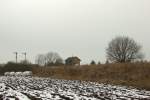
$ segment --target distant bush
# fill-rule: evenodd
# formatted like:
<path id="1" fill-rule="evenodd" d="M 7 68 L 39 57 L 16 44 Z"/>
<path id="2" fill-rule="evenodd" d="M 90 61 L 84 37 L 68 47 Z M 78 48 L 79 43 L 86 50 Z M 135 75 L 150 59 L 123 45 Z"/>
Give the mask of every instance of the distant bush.
<path id="1" fill-rule="evenodd" d="M 92 65 L 96 65 L 96 63 L 93 59 L 90 64 Z"/>
<path id="2" fill-rule="evenodd" d="M 0 66 L 0 75 L 3 75 L 3 66 Z"/>
<path id="3" fill-rule="evenodd" d="M 28 71 L 32 71 L 32 69 L 33 65 L 31 64 L 15 63 L 13 62 L 8 62 L 5 66 L 1 67 L 1 74 L 3 74 L 5 72 L 11 72 L 12 71 L 16 72 L 21 71 L 19 72 Z"/>

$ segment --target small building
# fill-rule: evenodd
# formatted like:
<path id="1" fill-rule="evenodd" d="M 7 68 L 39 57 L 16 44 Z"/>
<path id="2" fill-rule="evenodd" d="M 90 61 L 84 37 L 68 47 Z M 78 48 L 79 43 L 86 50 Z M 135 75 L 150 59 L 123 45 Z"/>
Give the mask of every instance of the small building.
<path id="1" fill-rule="evenodd" d="M 65 60 L 65 64 L 68 65 L 80 65 L 81 60 L 77 57 L 69 57 Z"/>

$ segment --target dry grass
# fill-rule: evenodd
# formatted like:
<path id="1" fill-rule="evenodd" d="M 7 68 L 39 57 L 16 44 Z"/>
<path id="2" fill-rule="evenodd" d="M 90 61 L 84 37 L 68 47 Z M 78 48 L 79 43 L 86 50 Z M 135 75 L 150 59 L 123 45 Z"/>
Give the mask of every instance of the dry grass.
<path id="1" fill-rule="evenodd" d="M 44 77 L 50 77 L 63 79 L 78 80 L 93 81 L 106 83 L 113 84 L 126 85 L 133 86 L 139 88 L 150 90 L 150 63 L 130 63 L 120 64 L 116 63 L 118 64 L 112 64 L 96 65 L 88 66 L 90 65 L 78 66 L 69 66 L 51 67 L 39 67 L 33 68 L 33 71 L 34 75 Z"/>

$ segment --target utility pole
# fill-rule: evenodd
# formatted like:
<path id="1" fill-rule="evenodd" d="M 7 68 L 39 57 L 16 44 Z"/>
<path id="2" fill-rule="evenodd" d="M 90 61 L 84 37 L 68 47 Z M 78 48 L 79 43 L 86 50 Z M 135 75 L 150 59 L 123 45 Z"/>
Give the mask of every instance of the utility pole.
<path id="1" fill-rule="evenodd" d="M 14 53 L 16 56 L 16 64 L 17 62 L 18 56 L 18 52 L 14 52 Z"/>
<path id="2" fill-rule="evenodd" d="M 21 53 L 25 56 L 25 60 L 26 62 L 26 57 L 27 53 L 25 52 L 23 53 Z"/>

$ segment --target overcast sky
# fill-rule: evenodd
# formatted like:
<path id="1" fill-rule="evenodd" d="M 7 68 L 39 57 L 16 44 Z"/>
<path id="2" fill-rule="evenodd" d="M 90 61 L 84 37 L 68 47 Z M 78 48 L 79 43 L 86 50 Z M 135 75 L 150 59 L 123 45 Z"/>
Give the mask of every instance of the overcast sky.
<path id="1" fill-rule="evenodd" d="M 23 52 L 27 52 L 27 56 L 30 61 L 34 62 L 36 54 L 45 53 L 52 51 L 57 52 L 65 59 L 70 56 L 79 56 L 83 63 L 88 63 L 92 60 L 104 62 L 106 58 L 105 50 L 107 46 L 109 41 L 116 36 L 120 35 L 127 36 L 135 39 L 139 43 L 143 46 L 143 52 L 145 53 L 146 59 L 150 60 L 150 0 L 0 0 L 0 59 L 0 63 L 4 63 L 8 61 L 12 61 L 15 60 L 15 55 L 12 53 L 16 51 L 20 52 L 19 60 L 24 60 L 23 55 L 20 54 Z"/>

